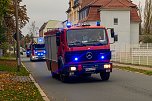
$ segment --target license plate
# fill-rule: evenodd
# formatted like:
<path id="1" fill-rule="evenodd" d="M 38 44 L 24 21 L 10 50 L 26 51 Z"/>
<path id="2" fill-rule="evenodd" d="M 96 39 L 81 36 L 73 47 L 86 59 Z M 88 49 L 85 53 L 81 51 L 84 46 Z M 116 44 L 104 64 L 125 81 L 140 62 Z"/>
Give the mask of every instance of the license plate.
<path id="1" fill-rule="evenodd" d="M 95 71 L 97 69 L 95 68 L 85 68 L 86 71 Z"/>

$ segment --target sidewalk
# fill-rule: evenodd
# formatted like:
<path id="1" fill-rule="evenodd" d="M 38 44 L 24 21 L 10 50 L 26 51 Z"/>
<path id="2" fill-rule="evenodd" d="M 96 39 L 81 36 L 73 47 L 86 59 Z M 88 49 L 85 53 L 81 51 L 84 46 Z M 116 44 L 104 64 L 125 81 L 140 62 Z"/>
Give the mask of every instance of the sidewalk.
<path id="1" fill-rule="evenodd" d="M 119 63 L 113 62 L 113 65 L 116 66 L 129 67 L 139 69 L 152 71 L 152 65 L 151 67 L 145 66 L 140 66 L 128 64 Z"/>

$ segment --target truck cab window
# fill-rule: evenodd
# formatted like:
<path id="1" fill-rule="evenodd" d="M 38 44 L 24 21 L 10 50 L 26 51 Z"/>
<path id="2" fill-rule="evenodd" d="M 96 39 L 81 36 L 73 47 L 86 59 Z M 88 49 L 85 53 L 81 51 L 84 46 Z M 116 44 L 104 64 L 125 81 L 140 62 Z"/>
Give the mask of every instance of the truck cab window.
<path id="1" fill-rule="evenodd" d="M 106 45 L 108 42 L 108 38 L 107 38 L 105 29 L 97 28 L 96 29 L 86 28 L 87 29 L 82 29 L 68 30 L 67 33 L 67 42 L 70 47 L 81 46 L 85 46 L 83 45 L 87 46 L 102 45 Z"/>

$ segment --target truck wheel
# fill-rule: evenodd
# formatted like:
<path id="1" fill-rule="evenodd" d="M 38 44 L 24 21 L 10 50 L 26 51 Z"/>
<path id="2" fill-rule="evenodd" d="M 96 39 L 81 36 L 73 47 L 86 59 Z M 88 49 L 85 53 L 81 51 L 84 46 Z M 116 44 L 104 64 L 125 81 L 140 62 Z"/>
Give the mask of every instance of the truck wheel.
<path id="1" fill-rule="evenodd" d="M 105 81 L 109 80 L 110 74 L 110 72 L 102 72 L 101 71 L 100 76 L 103 81 Z"/>
<path id="2" fill-rule="evenodd" d="M 57 74 L 53 72 L 50 74 L 52 74 L 52 78 L 56 78 L 57 80 L 59 78 L 59 74 Z"/>

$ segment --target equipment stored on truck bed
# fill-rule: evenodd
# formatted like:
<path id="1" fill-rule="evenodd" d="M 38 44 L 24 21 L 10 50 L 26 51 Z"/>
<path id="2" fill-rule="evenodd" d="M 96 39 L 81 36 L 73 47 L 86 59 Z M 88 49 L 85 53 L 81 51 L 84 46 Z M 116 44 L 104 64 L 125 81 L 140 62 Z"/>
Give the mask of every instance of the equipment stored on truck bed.
<path id="1" fill-rule="evenodd" d="M 86 26 L 81 26 L 71 27 L 60 29 L 54 29 L 45 33 L 45 37 L 46 57 L 46 61 L 48 69 L 52 72 L 52 77 L 60 77 L 61 81 L 66 82 L 70 76 L 91 76 L 91 74 L 93 74 L 100 73 L 101 79 L 104 80 L 108 80 L 110 76 L 110 72 L 112 72 L 112 63 L 110 62 L 111 56 L 110 45 L 107 30 L 105 27 L 101 26 L 88 26 L 84 25 Z M 117 38 L 114 34 L 114 30 L 110 28 L 111 32 L 111 37 L 117 42 Z"/>

